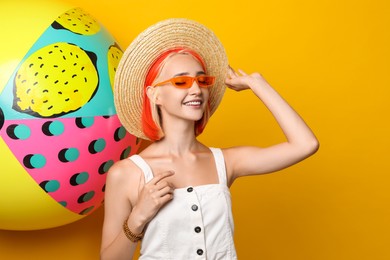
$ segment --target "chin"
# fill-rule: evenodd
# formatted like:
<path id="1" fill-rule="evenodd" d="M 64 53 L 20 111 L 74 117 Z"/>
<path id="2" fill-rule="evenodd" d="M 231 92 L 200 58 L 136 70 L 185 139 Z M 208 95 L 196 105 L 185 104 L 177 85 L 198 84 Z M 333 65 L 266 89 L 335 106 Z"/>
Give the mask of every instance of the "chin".
<path id="1" fill-rule="evenodd" d="M 194 115 L 196 114 L 194 113 L 190 115 L 184 115 L 185 118 L 192 121 L 196 121 L 194 122 L 201 120 L 203 116 L 203 113 L 199 113 L 198 115 Z"/>

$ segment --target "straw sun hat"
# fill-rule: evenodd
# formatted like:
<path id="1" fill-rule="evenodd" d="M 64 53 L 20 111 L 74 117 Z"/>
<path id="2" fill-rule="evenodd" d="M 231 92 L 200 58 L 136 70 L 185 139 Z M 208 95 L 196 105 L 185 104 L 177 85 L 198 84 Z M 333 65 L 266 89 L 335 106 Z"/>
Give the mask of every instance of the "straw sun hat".
<path id="1" fill-rule="evenodd" d="M 144 84 L 148 71 L 155 60 L 162 54 L 168 50 L 180 47 L 191 49 L 199 54 L 204 60 L 208 74 L 216 77 L 215 83 L 210 90 L 210 102 L 211 114 L 215 111 L 221 100 L 225 90 L 225 86 L 224 82 L 228 71 L 228 60 L 223 45 L 212 31 L 200 23 L 190 20 L 182 18 L 174 18 L 159 22 L 151 26 L 137 36 L 125 51 L 116 71 L 114 86 L 114 100 L 118 116 L 123 126 L 132 134 L 138 137 L 148 140 L 142 130 L 142 106 L 143 100 Z"/>

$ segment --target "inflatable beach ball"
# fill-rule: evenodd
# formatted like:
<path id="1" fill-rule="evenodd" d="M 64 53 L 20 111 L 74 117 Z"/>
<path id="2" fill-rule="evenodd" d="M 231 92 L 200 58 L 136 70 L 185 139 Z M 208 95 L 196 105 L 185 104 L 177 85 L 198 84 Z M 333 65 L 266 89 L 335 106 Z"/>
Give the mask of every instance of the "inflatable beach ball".
<path id="1" fill-rule="evenodd" d="M 114 163 L 135 153 L 139 146 L 138 139 L 127 132 L 119 122 L 114 105 L 112 87 L 116 68 L 122 55 L 122 50 L 107 30 L 85 10 L 56 1 L 5 1 L 1 2 L 0 21 L 2 25 L 0 50 L 0 229 L 17 230 L 29 230 L 50 228 L 74 222 L 90 214 L 102 205 L 104 198 L 105 181 L 107 172 Z"/>

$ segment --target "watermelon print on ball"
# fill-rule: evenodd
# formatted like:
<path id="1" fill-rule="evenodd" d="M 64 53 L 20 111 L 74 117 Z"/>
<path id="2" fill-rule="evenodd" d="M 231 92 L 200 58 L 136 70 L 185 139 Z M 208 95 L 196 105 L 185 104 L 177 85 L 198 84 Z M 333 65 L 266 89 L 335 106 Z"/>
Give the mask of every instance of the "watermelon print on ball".
<path id="1" fill-rule="evenodd" d="M 118 119 L 114 105 L 112 86 L 115 72 L 123 52 L 111 34 L 90 15 L 79 8 L 73 8 L 58 16 L 55 21 L 48 21 L 48 28 L 35 42 L 23 57 L 7 82 L 0 82 L 5 87 L 0 89 L 0 140 L 19 164 L 15 169 L 25 170 L 20 173 L 9 171 L 2 173 L 2 178 L 12 180 L 14 174 L 25 174 L 36 186 L 39 193 L 59 208 L 78 217 L 90 214 L 101 205 L 104 199 L 105 184 L 107 172 L 114 163 L 137 152 L 140 144 L 138 139 L 127 132 Z M 17 209 L 0 207 L 0 213 L 11 219 L 13 214 L 35 215 L 35 219 L 39 218 L 40 225 L 35 225 L 30 229 L 40 229 L 67 224 L 58 215 L 58 220 L 46 219 L 51 223 L 45 226 L 45 214 L 37 214 L 23 210 L 24 205 L 18 205 Z M 12 198 L 17 203 L 19 197 L 24 195 L 15 184 L 15 193 L 9 195 L 9 205 L 13 205 Z M 0 223 L 0 229 L 9 229 L 9 227 L 27 226 L 27 223 Z M 35 201 L 30 200 L 26 210 L 30 210 Z"/>

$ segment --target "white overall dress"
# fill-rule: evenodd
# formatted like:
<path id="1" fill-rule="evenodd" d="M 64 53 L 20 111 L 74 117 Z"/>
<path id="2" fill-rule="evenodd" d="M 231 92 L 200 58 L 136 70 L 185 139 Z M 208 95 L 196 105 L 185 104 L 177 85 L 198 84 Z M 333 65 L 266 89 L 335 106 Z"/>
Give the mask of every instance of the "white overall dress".
<path id="1" fill-rule="evenodd" d="M 230 193 L 227 183 L 226 172 L 223 154 L 221 150 L 216 148 L 210 148 L 214 156 L 219 180 L 219 184 L 211 184 L 174 189 L 174 196 L 173 200 L 163 207 L 149 223 L 146 228 L 144 237 L 141 244 L 140 259 L 145 260 L 184 260 L 197 259 L 220 260 L 230 260 L 237 259 L 233 238 L 234 227 L 232 214 Z M 153 178 L 153 173 L 149 165 L 138 155 L 134 155 L 129 158 L 143 171 L 146 183 Z"/>

